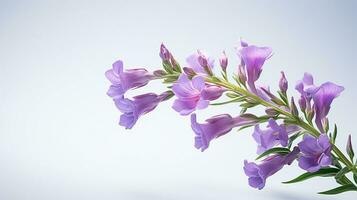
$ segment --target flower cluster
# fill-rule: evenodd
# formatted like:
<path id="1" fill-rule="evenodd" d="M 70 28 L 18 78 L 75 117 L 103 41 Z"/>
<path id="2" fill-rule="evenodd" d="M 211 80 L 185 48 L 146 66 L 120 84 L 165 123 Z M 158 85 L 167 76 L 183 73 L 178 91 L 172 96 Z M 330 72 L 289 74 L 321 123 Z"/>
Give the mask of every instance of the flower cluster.
<path id="1" fill-rule="evenodd" d="M 295 90 L 299 93 L 297 105 L 293 97 L 289 98 L 287 93 L 289 86 L 285 73 L 281 72 L 277 94 L 273 94 L 269 87 L 259 85 L 258 80 L 262 73 L 264 64 L 272 57 L 272 47 L 261 47 L 241 41 L 237 54 L 240 64 L 236 68 L 231 81 L 227 74 L 228 60 L 224 50 L 219 60 L 221 74 L 217 75 L 213 58 L 199 50 L 187 57 L 185 67 L 181 67 L 172 54 L 162 43 L 159 54 L 162 60 L 163 68 L 150 73 L 145 68 L 124 69 L 122 60 L 113 63 L 113 68 L 104 73 L 111 84 L 107 93 L 113 100 L 116 106 L 121 113 L 119 124 L 130 130 L 136 123 L 140 117 L 155 109 L 159 103 L 174 98 L 172 105 L 173 110 L 184 116 L 190 115 L 192 129 L 194 133 L 194 147 L 202 151 L 207 150 L 212 141 L 228 133 L 233 129 L 238 128 L 239 130 L 250 127 L 255 127 L 251 135 L 257 144 L 257 151 L 259 162 L 244 161 L 243 169 L 248 178 L 249 186 L 259 189 L 264 188 L 268 178 L 282 169 L 285 165 L 289 165 L 296 161 L 298 165 L 306 173 L 286 183 L 299 182 L 315 176 L 334 176 L 340 187 L 320 193 L 325 194 L 335 194 L 347 191 L 357 191 L 357 169 L 352 146 L 351 137 L 349 137 L 346 148 L 347 156 L 335 145 L 337 126 L 330 130 L 328 116 L 333 100 L 340 95 L 344 88 L 332 82 L 326 82 L 320 85 L 316 85 L 311 74 L 305 73 L 302 79 L 296 83 Z M 207 119 L 202 123 L 198 122 L 197 117 L 198 111 L 213 106 L 224 105 L 232 103 L 239 104 L 242 109 L 231 115 L 227 113 L 220 114 Z M 163 83 L 168 85 L 169 90 L 164 91 L 160 94 L 148 93 L 128 98 L 129 91 L 145 86 L 152 80 L 163 80 Z M 250 108 L 260 106 L 265 107 L 265 113 L 260 115 L 249 113 Z M 348 178 L 347 173 L 352 173 L 355 183 Z"/>

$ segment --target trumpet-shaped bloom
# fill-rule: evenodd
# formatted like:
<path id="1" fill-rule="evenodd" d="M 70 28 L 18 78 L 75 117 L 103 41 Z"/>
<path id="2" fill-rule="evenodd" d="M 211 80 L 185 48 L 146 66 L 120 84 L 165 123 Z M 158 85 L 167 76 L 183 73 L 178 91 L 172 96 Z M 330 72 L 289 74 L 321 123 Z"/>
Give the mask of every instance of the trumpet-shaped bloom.
<path id="1" fill-rule="evenodd" d="M 181 74 L 179 78 L 176 83 L 174 83 L 172 88 L 174 93 L 177 98 L 174 102 L 173 106 L 172 106 L 174 110 L 178 112 L 182 115 L 187 115 L 191 113 L 197 109 L 204 109 L 209 105 L 209 101 L 214 100 L 220 97 L 223 93 L 223 89 L 218 86 L 205 84 L 204 78 L 199 76 L 195 76 L 192 80 L 189 80 L 186 74 Z"/>
<path id="2" fill-rule="evenodd" d="M 231 129 L 235 127 L 240 126 L 251 124 L 253 124 L 256 122 L 254 120 L 248 119 L 242 117 L 238 117 L 232 118 L 229 114 L 225 114 L 214 116 L 206 120 L 206 123 L 202 124 L 198 123 L 196 118 L 196 114 L 192 114 L 191 117 L 191 126 L 196 135 L 195 138 L 195 146 L 197 149 L 201 149 L 201 151 L 203 151 L 209 147 L 210 141 L 223 135 L 231 131 Z"/>
<path id="3" fill-rule="evenodd" d="M 166 100 L 167 96 L 168 98 L 169 93 L 165 92 L 160 95 L 155 94 L 153 93 L 149 93 L 133 97 L 133 100 L 126 98 L 123 97 L 114 99 L 115 104 L 116 106 L 122 114 L 120 117 L 120 122 L 118 123 L 122 126 L 126 127 L 126 129 L 131 129 L 135 124 L 139 118 L 141 116 L 151 111 L 156 108 L 157 105 L 162 101 Z"/>
<path id="4" fill-rule="evenodd" d="M 238 53 L 241 58 L 241 63 L 245 70 L 247 78 L 247 83 L 249 87 L 252 92 L 256 93 L 256 88 L 255 83 L 259 78 L 262 71 L 262 68 L 266 60 L 270 58 L 272 55 L 272 49 L 269 47 L 259 47 L 252 45 L 246 45 L 246 43 L 243 44 L 245 44 L 238 52 Z"/>
<path id="5" fill-rule="evenodd" d="M 298 81 L 295 87 L 295 89 L 299 92 L 301 96 L 299 100 L 299 105 L 301 110 L 307 110 L 307 112 L 310 112 L 312 108 L 311 105 L 311 100 L 313 95 L 319 88 L 319 87 L 314 85 L 314 81 L 312 75 L 308 73 L 304 73 L 303 79 Z"/>
<path id="6" fill-rule="evenodd" d="M 259 125 L 256 125 L 253 133 L 253 137 L 258 144 L 257 153 L 258 154 L 260 154 L 273 147 L 278 144 L 282 145 L 283 146 L 287 146 L 288 142 L 288 134 L 289 134 L 298 130 L 298 126 L 286 126 L 282 124 L 280 125 L 279 126 L 275 120 L 271 118 L 268 122 L 268 128 L 263 130 L 264 129 L 261 129 Z"/>
<path id="7" fill-rule="evenodd" d="M 341 94 L 340 93 L 344 90 L 344 87 L 336 85 L 336 84 L 329 82 L 325 82 L 327 83 L 322 84 L 317 91 L 313 96 L 314 105 L 316 116 L 315 120 L 316 124 L 322 133 L 323 131 L 324 133 L 323 125 L 324 121 L 326 118 L 331 106 L 332 101 L 337 97 Z"/>
<path id="8" fill-rule="evenodd" d="M 124 71 L 123 67 L 123 63 L 120 59 L 113 64 L 113 68 L 107 71 L 106 72 L 105 74 L 107 78 L 112 84 L 107 93 L 110 97 L 115 98 L 121 98 L 127 90 L 141 87 L 145 85 L 151 80 L 155 77 L 151 74 L 145 69 L 141 68 L 133 69 L 129 69 Z"/>
<path id="9" fill-rule="evenodd" d="M 299 148 L 302 154 L 299 159 L 299 166 L 303 169 L 309 172 L 314 172 L 318 171 L 321 167 L 326 167 L 330 165 L 331 165 L 332 161 L 331 152 L 331 145 L 328 136 L 325 134 L 321 134 L 318 139 L 308 135 L 305 135 L 303 141 L 301 141 L 298 145 Z"/>
<path id="10" fill-rule="evenodd" d="M 295 147 L 293 151 L 290 153 L 286 155 L 275 155 L 267 157 L 261 164 L 257 164 L 253 162 L 244 161 L 244 168 L 243 168 L 245 173 L 248 177 L 248 182 L 251 187 L 256 188 L 260 190 L 260 189 L 264 188 L 266 181 L 267 178 L 282 169 L 284 165 L 290 165 L 297 157 L 299 153 L 299 149 Z"/>

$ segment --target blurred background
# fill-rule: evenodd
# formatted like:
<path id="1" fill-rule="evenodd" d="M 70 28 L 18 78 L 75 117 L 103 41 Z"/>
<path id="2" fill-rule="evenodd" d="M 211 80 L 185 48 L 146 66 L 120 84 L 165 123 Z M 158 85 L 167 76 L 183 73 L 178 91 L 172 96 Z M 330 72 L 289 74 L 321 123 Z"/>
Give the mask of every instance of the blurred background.
<path id="1" fill-rule="evenodd" d="M 330 80 L 347 88 L 333 104 L 330 114 L 330 122 L 339 124 L 338 144 L 343 150 L 348 134 L 352 134 L 353 142 L 357 149 L 357 138 L 354 121 L 357 110 L 355 103 L 357 97 L 356 78 L 357 26 L 356 1 L 239 1 L 235 0 L 205 1 L 119 1 L 62 0 L 30 1 L 0 0 L 0 188 L 0 200 L 44 199 L 49 200 L 91 199 L 158 200 L 205 199 L 209 200 L 224 199 L 275 199 L 308 200 L 331 199 L 355 199 L 356 193 L 347 193 L 336 196 L 322 196 L 315 193 L 338 186 L 332 179 L 319 178 L 302 183 L 287 185 L 280 184 L 304 172 L 294 164 L 285 168 L 269 179 L 264 190 L 258 191 L 248 186 L 242 167 L 244 159 L 255 160 L 256 145 L 251 136 L 252 129 L 240 132 L 234 131 L 212 142 L 210 148 L 202 154 L 193 147 L 193 135 L 188 117 L 183 117 L 171 109 L 172 101 L 163 103 L 153 112 L 141 118 L 132 130 L 126 130 L 118 125 L 119 113 L 106 93 L 109 83 L 103 75 L 115 60 L 122 59 L 127 68 L 142 67 L 152 70 L 160 68 L 159 46 L 163 41 L 181 64 L 185 66 L 185 58 L 197 49 L 202 49 L 217 59 L 223 49 L 229 57 L 229 72 L 236 72 L 238 62 L 235 47 L 239 46 L 240 37 L 256 45 L 273 47 L 274 55 L 265 65 L 259 83 L 270 85 L 273 91 L 277 90 L 280 71 L 284 70 L 289 81 L 291 95 L 296 81 L 302 78 L 304 72 L 313 73 L 317 85 Z M 199 122 L 218 113 L 238 114 L 239 109 L 235 104 L 222 107 L 211 107 L 198 113 Z M 165 88 L 158 82 L 152 82 L 148 87 L 128 92 L 129 97 L 149 91 L 160 93 Z"/>

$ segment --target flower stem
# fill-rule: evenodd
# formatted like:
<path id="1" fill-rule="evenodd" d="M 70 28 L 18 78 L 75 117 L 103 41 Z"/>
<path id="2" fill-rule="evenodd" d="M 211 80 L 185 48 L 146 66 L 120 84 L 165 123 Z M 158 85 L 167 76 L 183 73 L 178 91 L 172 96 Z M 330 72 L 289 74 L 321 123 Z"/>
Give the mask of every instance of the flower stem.
<path id="1" fill-rule="evenodd" d="M 241 95 L 247 96 L 248 97 L 258 102 L 263 106 L 271 108 L 275 110 L 279 113 L 287 117 L 293 121 L 295 122 L 295 124 L 306 130 L 308 133 L 315 137 L 319 137 L 320 133 L 320 132 L 311 125 L 308 123 L 304 122 L 301 118 L 297 117 L 273 104 L 264 100 L 258 96 L 244 89 L 225 80 L 216 77 L 212 77 L 210 78 L 206 78 L 207 83 L 208 82 L 213 83 L 226 88 Z M 349 161 L 345 155 L 338 149 L 338 147 L 333 144 L 332 145 L 332 150 L 337 156 L 340 161 L 346 166 L 357 176 L 357 170 L 355 165 Z"/>

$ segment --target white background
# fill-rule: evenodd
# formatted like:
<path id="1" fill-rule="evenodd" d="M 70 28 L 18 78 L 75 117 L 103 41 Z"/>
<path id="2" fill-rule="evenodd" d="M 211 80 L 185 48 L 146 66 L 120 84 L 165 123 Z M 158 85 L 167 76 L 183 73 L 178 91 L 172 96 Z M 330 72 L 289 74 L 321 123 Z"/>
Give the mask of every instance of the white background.
<path id="1" fill-rule="evenodd" d="M 337 143 L 344 149 L 347 134 L 353 134 L 353 143 L 357 145 L 355 121 L 357 91 L 356 86 L 357 18 L 355 11 L 357 4 L 352 1 L 215 1 L 11 1 L 0 0 L 0 196 L 0 200 L 25 199 L 121 199 L 125 200 L 234 199 L 278 199 L 304 200 L 327 199 L 355 199 L 356 193 L 348 193 L 334 197 L 317 195 L 316 192 L 337 186 L 332 179 L 321 178 L 293 185 L 284 185 L 280 182 L 290 179 L 303 172 L 295 164 L 284 169 L 269 179 L 264 190 L 259 191 L 249 187 L 242 168 L 244 159 L 254 160 L 256 148 L 249 129 L 238 134 L 235 130 L 223 137 L 214 141 L 206 152 L 202 153 L 193 148 L 193 135 L 188 118 L 180 116 L 171 109 L 172 101 L 164 103 L 153 112 L 141 118 L 133 130 L 127 131 L 118 125 L 119 113 L 105 93 L 110 83 L 104 78 L 104 73 L 116 59 L 123 59 L 126 67 L 145 67 L 151 70 L 160 68 L 159 46 L 163 41 L 183 66 L 185 57 L 199 48 L 206 51 L 217 58 L 224 48 L 229 56 L 229 72 L 235 72 L 238 61 L 234 48 L 239 45 L 240 36 L 251 43 L 274 48 L 274 55 L 266 64 L 259 82 L 270 85 L 276 91 L 280 70 L 284 70 L 290 82 L 291 93 L 296 80 L 300 79 L 305 71 L 313 73 L 318 83 L 330 80 L 345 86 L 346 90 L 334 103 L 330 115 L 330 122 L 338 122 L 340 133 Z M 208 109 L 198 113 L 200 123 L 211 115 L 228 112 L 234 116 L 240 111 L 235 105 Z M 129 96 L 149 91 L 160 92 L 165 90 L 158 81 L 142 89 L 129 92 Z"/>

